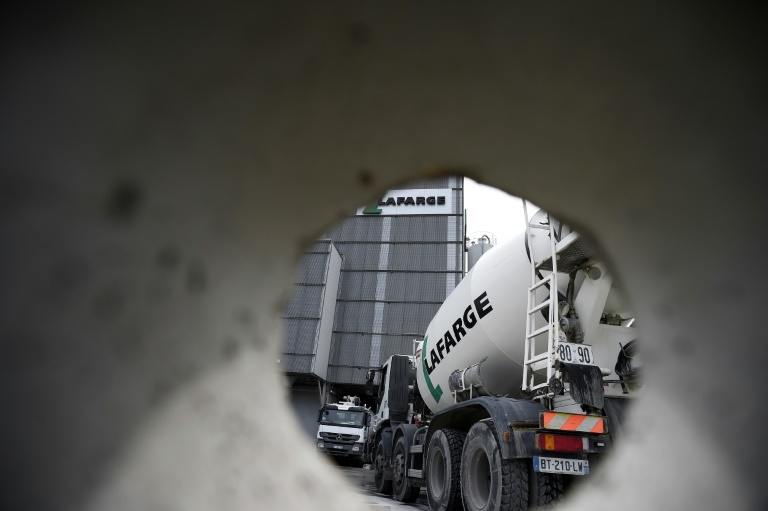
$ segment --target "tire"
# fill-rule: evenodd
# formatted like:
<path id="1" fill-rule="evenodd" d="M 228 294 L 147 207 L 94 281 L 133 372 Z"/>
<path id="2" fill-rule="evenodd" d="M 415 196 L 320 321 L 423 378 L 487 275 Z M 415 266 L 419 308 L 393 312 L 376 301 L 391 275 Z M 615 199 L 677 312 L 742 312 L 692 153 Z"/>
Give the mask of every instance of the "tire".
<path id="1" fill-rule="evenodd" d="M 529 499 L 529 460 L 525 459 L 506 461 L 502 459 L 498 442 L 492 427 L 486 420 L 473 424 L 467 435 L 462 454 L 461 479 L 464 507 L 465 511 L 520 511 L 528 509 Z"/>
<path id="2" fill-rule="evenodd" d="M 530 508 L 541 508 L 550 507 L 559 500 L 564 491 L 564 479 L 562 475 L 536 472 L 531 467 L 530 480 Z"/>
<path id="3" fill-rule="evenodd" d="M 441 429 L 433 433 L 428 444 L 424 460 L 424 476 L 426 484 L 430 511 L 458 511 L 462 510 L 460 469 L 462 450 L 466 433 L 450 429 Z"/>
<path id="4" fill-rule="evenodd" d="M 421 487 L 412 485 L 407 475 L 407 463 L 408 455 L 404 438 L 400 437 L 397 441 L 394 449 L 392 461 L 392 469 L 393 475 L 392 482 L 393 496 L 395 500 L 408 503 L 413 502 L 419 497 Z"/>
<path id="5" fill-rule="evenodd" d="M 388 495 L 392 495 L 392 482 L 391 478 L 388 478 L 386 463 L 386 459 L 384 455 L 384 449 L 383 442 L 380 441 L 377 447 L 373 461 L 374 467 L 374 482 L 377 493 Z"/>

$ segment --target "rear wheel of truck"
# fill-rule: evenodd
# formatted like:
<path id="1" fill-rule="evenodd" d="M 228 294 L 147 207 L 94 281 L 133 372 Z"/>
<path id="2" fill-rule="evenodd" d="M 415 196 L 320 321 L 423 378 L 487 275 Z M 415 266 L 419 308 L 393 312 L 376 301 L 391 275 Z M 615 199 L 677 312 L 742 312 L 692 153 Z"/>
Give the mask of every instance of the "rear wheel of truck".
<path id="1" fill-rule="evenodd" d="M 388 495 L 392 494 L 392 480 L 386 478 L 386 460 L 384 454 L 384 447 L 383 442 L 379 442 L 374 457 L 374 481 L 377 492 Z"/>
<path id="2" fill-rule="evenodd" d="M 521 511 L 528 508 L 529 498 L 528 460 L 524 459 L 503 461 L 498 442 L 492 426 L 485 420 L 472 425 L 467 435 L 463 450 L 461 469 L 461 483 L 465 511 Z"/>
<path id="3" fill-rule="evenodd" d="M 430 510 L 435 511 L 457 511 L 462 509 L 460 473 L 462 450 L 466 434 L 457 430 L 447 429 L 441 429 L 433 432 L 428 445 L 424 465 L 427 494 Z"/>
<path id="4" fill-rule="evenodd" d="M 564 479 L 562 475 L 536 472 L 531 467 L 530 478 L 530 505 L 532 508 L 537 507 L 546 507 L 558 501 L 564 490 Z"/>
<path id="5" fill-rule="evenodd" d="M 393 493 L 393 497 L 397 500 L 403 502 L 413 502 L 418 498 L 420 491 L 420 487 L 412 485 L 407 476 L 407 451 L 405 443 L 405 439 L 402 437 L 397 440 L 393 454 L 393 477 L 392 481 Z"/>

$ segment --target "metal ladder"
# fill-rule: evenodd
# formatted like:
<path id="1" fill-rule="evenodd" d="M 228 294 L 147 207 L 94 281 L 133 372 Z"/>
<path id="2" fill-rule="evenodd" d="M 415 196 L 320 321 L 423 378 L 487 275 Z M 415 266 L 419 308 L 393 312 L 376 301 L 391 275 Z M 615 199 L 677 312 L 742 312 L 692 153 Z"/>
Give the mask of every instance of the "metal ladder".
<path id="1" fill-rule="evenodd" d="M 555 356 L 557 345 L 559 341 L 559 308 L 557 278 L 557 247 L 553 223 L 551 217 L 547 213 L 547 225 L 531 226 L 527 210 L 527 201 L 523 199 L 523 207 L 526 224 L 526 238 L 529 249 L 531 273 L 530 286 L 528 290 L 527 300 L 526 333 L 524 343 L 524 361 L 522 390 L 532 392 L 547 388 L 555 370 Z M 531 237 L 531 228 L 536 229 L 544 229 L 548 231 L 550 252 L 545 260 L 547 264 L 551 259 L 551 270 L 549 274 L 540 278 Z M 548 320 L 545 326 L 537 328 L 535 318 L 545 306 L 549 308 Z M 536 341 L 538 337 L 547 334 L 547 350 L 536 354 Z M 549 293 L 547 299 L 537 303 L 536 293 L 539 287 L 549 285 Z M 546 380 L 534 385 L 534 373 L 546 369 Z"/>

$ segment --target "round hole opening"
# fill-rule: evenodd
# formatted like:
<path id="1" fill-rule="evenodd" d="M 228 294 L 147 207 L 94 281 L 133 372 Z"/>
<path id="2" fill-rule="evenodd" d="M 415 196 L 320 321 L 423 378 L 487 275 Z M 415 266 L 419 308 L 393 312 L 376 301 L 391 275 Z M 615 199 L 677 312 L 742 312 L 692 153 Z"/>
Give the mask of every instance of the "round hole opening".
<path id="1" fill-rule="evenodd" d="M 406 497 L 426 500 L 417 490 L 429 459 L 429 484 L 435 494 L 443 495 L 447 468 L 441 452 L 426 453 L 427 434 L 412 436 L 420 427 L 432 434 L 431 418 L 440 413 L 442 427 L 466 432 L 471 424 L 446 418 L 459 404 L 488 397 L 529 401 L 528 415 L 503 420 L 478 402 L 477 419 L 492 418 L 496 436 L 508 442 L 516 427 L 507 424 L 524 424 L 531 432 L 523 446 L 538 457 L 526 456 L 529 472 L 558 473 L 560 498 L 567 494 L 569 487 L 587 480 L 594 468 L 589 461 L 607 456 L 614 425 L 622 423 L 628 405 L 641 389 L 640 360 L 637 351 L 637 318 L 595 241 L 572 226 L 530 202 L 459 176 L 446 176 L 399 186 L 351 212 L 304 249 L 296 274 L 294 292 L 283 313 L 285 338 L 279 361 L 289 383 L 291 405 L 317 451 L 347 472 L 363 470 L 363 476 L 350 476 L 364 491 L 391 493 L 394 453 L 377 457 L 377 445 L 394 451 L 400 424 L 409 424 L 407 443 L 421 448 L 407 451 L 405 478 L 416 490 L 396 484 Z M 477 452 L 469 464 L 474 472 L 469 493 L 478 508 L 486 505 L 490 497 L 490 461 Z M 502 455 L 516 459 L 513 446 Z"/>

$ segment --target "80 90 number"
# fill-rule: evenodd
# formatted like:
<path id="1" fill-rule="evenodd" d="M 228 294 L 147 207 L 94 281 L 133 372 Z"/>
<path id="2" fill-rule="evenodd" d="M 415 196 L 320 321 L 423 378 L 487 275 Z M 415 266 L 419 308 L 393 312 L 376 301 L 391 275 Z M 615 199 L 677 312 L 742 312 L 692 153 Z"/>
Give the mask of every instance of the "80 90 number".
<path id="1" fill-rule="evenodd" d="M 594 362 L 594 357 L 592 353 L 592 347 L 589 345 L 562 342 L 558 344 L 556 351 L 558 359 L 563 362 L 572 364 L 585 365 L 596 365 Z"/>

